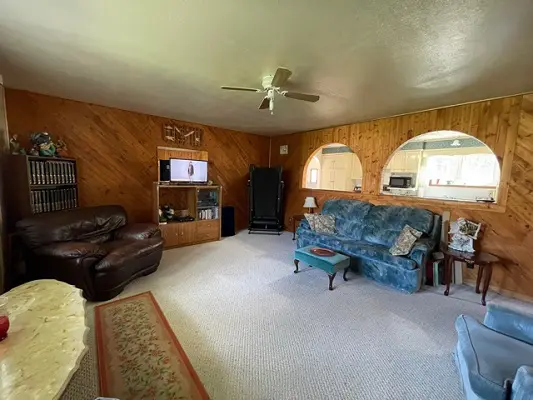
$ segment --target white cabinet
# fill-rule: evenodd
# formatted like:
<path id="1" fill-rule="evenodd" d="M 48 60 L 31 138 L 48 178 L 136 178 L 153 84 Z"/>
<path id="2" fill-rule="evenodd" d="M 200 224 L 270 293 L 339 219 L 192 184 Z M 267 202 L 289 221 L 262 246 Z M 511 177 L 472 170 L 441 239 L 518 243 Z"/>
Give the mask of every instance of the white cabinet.
<path id="1" fill-rule="evenodd" d="M 420 156 L 421 155 L 420 151 L 397 151 L 393 156 L 388 164 L 387 169 L 391 172 L 408 172 L 417 173 L 419 168 Z"/>
<path id="2" fill-rule="evenodd" d="M 353 180 L 362 178 L 362 170 L 361 165 L 357 157 L 354 153 L 337 153 L 333 154 L 324 154 L 322 157 L 321 180 L 320 188 L 327 190 L 353 191 L 355 184 Z"/>
<path id="3" fill-rule="evenodd" d="M 417 173 L 418 171 L 421 153 L 418 151 L 405 151 L 404 171 L 406 172 L 410 172 Z"/>

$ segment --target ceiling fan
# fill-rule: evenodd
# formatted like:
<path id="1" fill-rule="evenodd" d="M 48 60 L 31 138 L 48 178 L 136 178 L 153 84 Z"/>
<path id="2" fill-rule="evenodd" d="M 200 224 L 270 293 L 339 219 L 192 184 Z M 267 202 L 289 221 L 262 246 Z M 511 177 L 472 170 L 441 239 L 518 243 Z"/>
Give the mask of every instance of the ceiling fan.
<path id="1" fill-rule="evenodd" d="M 266 93 L 258 109 L 269 109 L 272 115 L 274 108 L 274 100 L 276 94 L 289 98 L 311 102 L 317 102 L 321 98 L 317 95 L 314 95 L 288 91 L 281 88 L 287 81 L 292 74 L 292 72 L 288 69 L 279 67 L 274 75 L 270 75 L 263 77 L 262 82 L 263 89 L 243 87 L 223 86 L 220 88 L 228 90 L 246 91 L 260 93 Z"/>

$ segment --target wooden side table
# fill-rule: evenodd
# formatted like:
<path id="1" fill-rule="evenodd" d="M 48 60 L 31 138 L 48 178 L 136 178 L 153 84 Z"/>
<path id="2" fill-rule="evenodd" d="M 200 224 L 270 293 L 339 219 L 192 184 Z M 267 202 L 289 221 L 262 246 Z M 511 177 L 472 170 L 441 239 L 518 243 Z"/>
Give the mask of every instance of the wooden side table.
<path id="1" fill-rule="evenodd" d="M 302 214 L 298 215 L 294 215 L 292 218 L 293 222 L 293 240 L 297 239 L 296 238 L 296 227 L 297 227 L 296 223 L 297 221 L 299 222 L 305 218 L 306 217 Z"/>
<path id="2" fill-rule="evenodd" d="M 486 296 L 490 283 L 492 275 L 493 264 L 499 262 L 499 258 L 489 253 L 483 252 L 470 253 L 462 252 L 451 249 L 443 249 L 439 250 L 444 254 L 444 282 L 446 285 L 445 296 L 449 296 L 450 285 L 453 266 L 455 261 L 465 262 L 470 265 L 478 266 L 478 271 L 475 290 L 479 295 L 481 279 L 483 278 L 483 285 L 481 302 L 485 307 L 486 303 Z"/>

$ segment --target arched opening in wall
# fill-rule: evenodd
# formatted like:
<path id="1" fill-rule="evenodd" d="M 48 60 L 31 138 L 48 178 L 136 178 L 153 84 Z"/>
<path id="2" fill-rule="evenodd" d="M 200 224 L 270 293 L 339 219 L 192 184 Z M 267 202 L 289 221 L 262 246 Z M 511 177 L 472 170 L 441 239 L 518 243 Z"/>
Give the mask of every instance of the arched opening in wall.
<path id="1" fill-rule="evenodd" d="M 302 183 L 302 188 L 354 192 L 360 192 L 362 185 L 362 166 L 358 157 L 349 146 L 338 143 L 333 143 L 321 147 L 312 154 L 307 161 L 303 172 Z"/>
<path id="2" fill-rule="evenodd" d="M 497 158 L 488 146 L 472 136 L 457 131 L 436 131 L 417 136 L 401 145 L 390 157 L 382 173 L 382 194 L 405 196 L 455 201 L 482 202 L 493 203 L 497 201 L 497 196 L 500 179 L 500 166 Z"/>

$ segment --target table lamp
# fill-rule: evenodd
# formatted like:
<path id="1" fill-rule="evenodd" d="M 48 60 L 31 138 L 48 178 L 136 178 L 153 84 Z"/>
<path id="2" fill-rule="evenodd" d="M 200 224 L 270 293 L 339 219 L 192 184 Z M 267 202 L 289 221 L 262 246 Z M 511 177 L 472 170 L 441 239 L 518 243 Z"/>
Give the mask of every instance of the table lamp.
<path id="1" fill-rule="evenodd" d="M 303 207 L 307 208 L 309 209 L 309 213 L 313 213 L 313 209 L 318 207 L 317 205 L 314 197 L 306 197 L 305 200 Z"/>

